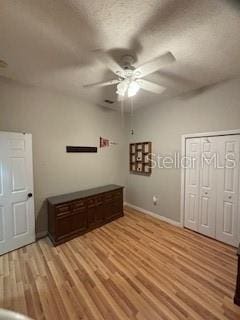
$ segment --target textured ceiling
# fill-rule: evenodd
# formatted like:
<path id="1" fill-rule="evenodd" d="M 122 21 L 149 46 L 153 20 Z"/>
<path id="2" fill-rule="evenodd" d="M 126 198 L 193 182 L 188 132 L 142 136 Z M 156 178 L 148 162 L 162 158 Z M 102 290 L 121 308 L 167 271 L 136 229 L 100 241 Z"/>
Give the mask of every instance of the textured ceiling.
<path id="1" fill-rule="evenodd" d="M 0 0 L 0 58 L 8 63 L 8 69 L 0 69 L 0 75 L 26 83 L 57 90 L 69 94 L 77 95 L 85 99 L 104 106 L 104 99 L 116 99 L 114 88 L 84 89 L 81 85 L 99 81 L 113 79 L 114 75 L 103 65 L 97 60 L 93 50 L 100 49 L 106 50 L 118 60 L 123 53 L 131 53 L 136 56 L 138 65 L 154 58 L 167 51 L 172 51 L 177 61 L 152 75 L 147 78 L 169 88 L 161 96 L 141 91 L 134 99 L 134 107 L 145 106 L 156 103 L 167 97 L 175 96 L 181 93 L 204 87 L 223 80 L 240 76 L 240 10 L 239 1 L 223 0 L 80 0 Z M 117 102 L 112 107 L 120 108 Z"/>

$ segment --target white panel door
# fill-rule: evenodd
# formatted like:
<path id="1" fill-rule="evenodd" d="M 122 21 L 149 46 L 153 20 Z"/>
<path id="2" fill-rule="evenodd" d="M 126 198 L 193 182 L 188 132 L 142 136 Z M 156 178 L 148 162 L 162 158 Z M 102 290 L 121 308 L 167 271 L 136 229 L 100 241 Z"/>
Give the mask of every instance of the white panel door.
<path id="1" fill-rule="evenodd" d="M 203 234 L 211 237 L 215 238 L 216 213 L 217 201 L 217 192 L 216 169 L 216 161 L 217 143 L 215 137 L 201 138 L 201 148 L 200 155 L 201 153 L 200 162 L 200 183 L 199 206 L 198 231 Z"/>
<path id="2" fill-rule="evenodd" d="M 32 139 L 31 134 L 14 133 L 6 132 L 0 132 L 0 255 L 26 245 L 35 241 L 35 222 L 33 192 L 33 180 L 32 157 Z"/>
<path id="3" fill-rule="evenodd" d="M 186 176 L 185 195 L 185 215 L 184 219 L 185 219 L 184 223 L 185 227 L 193 230 L 198 231 L 198 222 L 199 200 L 199 158 L 200 154 L 201 138 L 186 139 L 186 168 L 185 172 Z"/>
<path id="4" fill-rule="evenodd" d="M 220 167 L 217 172 L 218 176 L 218 183 L 217 181 L 218 189 L 217 212 L 216 239 L 224 242 L 234 246 L 238 246 L 238 211 L 239 189 L 239 163 L 240 141 L 240 136 L 225 136 L 217 138 L 219 139 L 218 145 L 219 155 L 219 163 Z"/>

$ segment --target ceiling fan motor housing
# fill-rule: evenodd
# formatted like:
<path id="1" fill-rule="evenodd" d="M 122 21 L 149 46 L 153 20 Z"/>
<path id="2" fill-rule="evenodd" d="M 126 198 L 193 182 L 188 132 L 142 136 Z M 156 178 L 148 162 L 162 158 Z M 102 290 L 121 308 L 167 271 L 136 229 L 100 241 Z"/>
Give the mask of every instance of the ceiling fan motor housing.
<path id="1" fill-rule="evenodd" d="M 129 55 L 126 55 L 122 56 L 121 60 L 121 64 L 124 69 L 134 69 L 134 67 L 132 66 L 136 61 L 136 60 L 133 56 Z"/>
<path id="2" fill-rule="evenodd" d="M 122 55 L 121 62 L 121 66 L 124 71 L 125 77 L 130 78 L 132 77 L 133 71 L 136 69 L 133 67 L 133 63 L 136 61 L 133 56 L 129 55 L 124 55 L 123 57 Z"/>

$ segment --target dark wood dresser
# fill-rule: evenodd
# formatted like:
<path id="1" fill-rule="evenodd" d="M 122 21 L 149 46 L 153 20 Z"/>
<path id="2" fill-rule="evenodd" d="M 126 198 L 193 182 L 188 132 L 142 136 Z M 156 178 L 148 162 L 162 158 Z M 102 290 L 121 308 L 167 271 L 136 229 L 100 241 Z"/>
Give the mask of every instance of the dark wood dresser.
<path id="1" fill-rule="evenodd" d="M 63 195 L 48 198 L 48 235 L 54 245 L 58 245 L 84 233 L 101 226 L 122 216 L 123 216 L 123 187 L 116 185 L 109 185 L 105 186 Z"/>
<path id="2" fill-rule="evenodd" d="M 239 305 L 240 307 L 240 246 L 239 244 L 238 253 L 237 251 L 238 259 L 238 268 L 237 279 L 236 288 L 234 300 L 235 304 Z"/>

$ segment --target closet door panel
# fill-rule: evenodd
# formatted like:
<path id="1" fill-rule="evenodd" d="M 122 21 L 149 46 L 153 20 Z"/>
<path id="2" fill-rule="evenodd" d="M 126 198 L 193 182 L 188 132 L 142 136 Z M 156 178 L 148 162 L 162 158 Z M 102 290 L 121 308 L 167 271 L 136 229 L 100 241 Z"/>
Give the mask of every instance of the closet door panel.
<path id="1" fill-rule="evenodd" d="M 219 240 L 234 246 L 238 246 L 238 234 L 239 226 L 238 228 L 239 217 L 238 219 L 239 213 L 238 205 L 239 197 L 239 163 L 240 141 L 240 136 L 226 136 L 224 137 L 219 137 L 219 144 L 218 146 L 220 162 L 219 161 L 218 176 L 218 191 L 217 214 L 216 237 Z"/>
<path id="2" fill-rule="evenodd" d="M 239 196 L 238 203 L 238 221 L 237 226 L 238 224 L 237 231 L 237 240 L 239 244 L 240 242 L 240 198 Z M 239 183 L 239 189 L 240 187 L 240 181 Z"/>
<path id="3" fill-rule="evenodd" d="M 216 170 L 215 166 L 216 162 L 216 138 L 212 137 L 207 138 L 202 138 L 201 141 L 200 171 L 200 189 L 199 212 L 199 220 L 198 231 L 208 236 L 215 238 L 216 211 L 216 192 L 217 194 L 216 185 Z"/>
<path id="4" fill-rule="evenodd" d="M 237 222 L 238 220 L 237 225 L 237 240 L 239 244 L 240 242 L 240 159 L 239 162 L 239 173 L 238 171 L 239 176 L 238 193 L 238 213 Z"/>
<path id="5" fill-rule="evenodd" d="M 185 198 L 185 212 L 184 225 L 188 228 L 197 231 L 198 229 L 198 221 L 199 199 L 199 165 L 200 143 L 201 142 L 200 137 L 196 139 L 190 139 L 186 140 L 186 166 L 187 168 L 185 172 L 186 174 Z"/>

